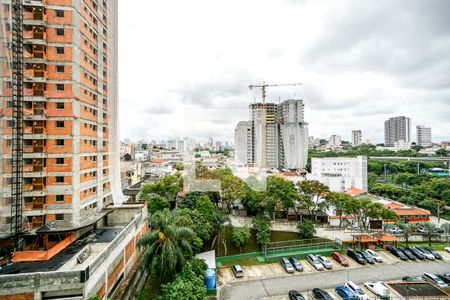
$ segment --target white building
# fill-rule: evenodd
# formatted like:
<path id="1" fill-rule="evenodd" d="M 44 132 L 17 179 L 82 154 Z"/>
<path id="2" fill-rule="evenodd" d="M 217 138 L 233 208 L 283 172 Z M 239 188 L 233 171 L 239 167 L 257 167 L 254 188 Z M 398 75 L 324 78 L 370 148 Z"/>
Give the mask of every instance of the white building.
<path id="1" fill-rule="evenodd" d="M 399 140 L 399 141 L 394 142 L 394 151 L 408 150 L 411 149 L 411 143 L 403 140 Z"/>
<path id="2" fill-rule="evenodd" d="M 276 121 L 277 108 L 277 104 L 273 103 L 256 103 L 250 105 L 251 120 L 253 121 L 254 135 L 254 162 L 259 166 L 263 168 L 278 168 L 278 133 Z"/>
<path id="3" fill-rule="evenodd" d="M 352 133 L 352 146 L 356 147 L 362 144 L 362 131 L 360 130 L 353 130 Z"/>
<path id="4" fill-rule="evenodd" d="M 279 168 L 292 170 L 306 167 L 308 155 L 308 144 L 309 140 L 307 123 L 304 122 L 304 107 L 303 100 L 287 100 L 278 105 L 279 135 Z"/>
<path id="5" fill-rule="evenodd" d="M 410 143 L 411 141 L 411 118 L 403 116 L 398 117 L 389 118 L 389 119 L 385 121 L 384 127 L 385 139 L 385 146 L 392 147 L 394 146 L 395 142 L 400 141 L 404 141 Z"/>
<path id="6" fill-rule="evenodd" d="M 329 139 L 328 143 L 330 147 L 337 147 L 341 146 L 341 136 L 337 135 L 331 135 Z"/>
<path id="7" fill-rule="evenodd" d="M 237 164 L 242 165 L 246 165 L 254 162 L 253 155 L 253 126 L 251 121 L 239 121 L 234 131 L 235 147 L 234 157 Z"/>
<path id="8" fill-rule="evenodd" d="M 416 128 L 417 145 L 419 146 L 426 147 L 431 147 L 432 145 L 432 136 L 431 129 L 430 127 L 426 127 L 423 125 L 418 125 Z"/>
<path id="9" fill-rule="evenodd" d="M 308 180 L 317 180 L 329 187 L 331 191 L 339 192 L 343 192 L 349 189 L 354 188 L 364 191 L 368 191 L 367 166 L 367 157 L 363 156 L 358 156 L 354 158 L 344 157 L 311 158 L 311 164 L 312 162 L 311 174 L 306 175 Z"/>

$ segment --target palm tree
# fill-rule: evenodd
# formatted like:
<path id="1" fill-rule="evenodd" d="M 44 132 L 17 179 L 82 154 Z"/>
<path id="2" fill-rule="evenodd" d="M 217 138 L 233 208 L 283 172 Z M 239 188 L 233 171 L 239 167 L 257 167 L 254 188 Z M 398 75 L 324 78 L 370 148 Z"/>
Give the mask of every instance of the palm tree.
<path id="1" fill-rule="evenodd" d="M 417 227 L 417 225 L 412 223 L 402 223 L 400 222 L 396 225 L 403 231 L 403 235 L 405 239 L 406 245 L 407 246 L 408 246 L 409 240 L 410 235 L 414 233 L 416 231 Z"/>
<path id="2" fill-rule="evenodd" d="M 217 242 L 217 252 L 219 252 L 221 244 L 224 248 L 224 255 L 226 255 L 227 251 L 226 241 L 225 234 L 226 225 L 230 222 L 230 218 L 225 214 L 221 212 L 217 211 L 213 215 L 212 219 L 212 223 L 214 230 L 214 237 L 212 242 L 211 249 L 215 249 L 214 248 Z"/>
<path id="3" fill-rule="evenodd" d="M 174 278 L 175 274 L 181 270 L 187 258 L 192 257 L 192 248 L 189 242 L 195 237 L 195 233 L 189 227 L 177 226 L 174 223 L 174 217 L 172 212 L 167 209 L 155 212 L 149 219 L 151 226 L 151 230 L 138 241 L 138 245 L 146 247 L 141 261 L 141 265 L 149 270 L 153 274 L 159 277 L 162 282 L 168 282 Z"/>
<path id="4" fill-rule="evenodd" d="M 431 238 L 433 234 L 436 230 L 436 225 L 432 222 L 427 222 L 422 224 L 425 230 L 425 234 L 428 238 L 429 246 L 431 246 Z"/>

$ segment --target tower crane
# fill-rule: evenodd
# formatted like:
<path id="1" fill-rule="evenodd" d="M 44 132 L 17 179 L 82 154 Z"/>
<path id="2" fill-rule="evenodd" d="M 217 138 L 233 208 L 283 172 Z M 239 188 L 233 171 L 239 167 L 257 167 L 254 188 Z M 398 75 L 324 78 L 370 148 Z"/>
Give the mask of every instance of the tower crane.
<path id="1" fill-rule="evenodd" d="M 266 88 L 271 87 L 291 86 L 295 86 L 302 85 L 302 83 L 295 83 L 277 84 L 266 84 L 264 81 L 262 84 L 258 84 L 252 85 L 254 84 L 249 85 L 250 90 L 251 89 L 256 88 L 260 88 L 262 92 L 262 101 L 263 105 L 265 104 L 266 94 Z"/>

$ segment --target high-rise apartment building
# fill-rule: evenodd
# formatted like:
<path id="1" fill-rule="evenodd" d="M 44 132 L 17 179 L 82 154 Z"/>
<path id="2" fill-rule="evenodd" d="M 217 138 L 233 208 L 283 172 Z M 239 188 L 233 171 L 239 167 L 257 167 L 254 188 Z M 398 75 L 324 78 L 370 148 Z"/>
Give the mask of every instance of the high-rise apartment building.
<path id="1" fill-rule="evenodd" d="M 308 132 L 307 123 L 304 122 L 304 105 L 302 100 L 286 100 L 279 104 L 271 103 L 261 104 L 263 103 L 250 104 L 250 115 L 251 121 L 243 121 L 239 122 L 235 129 L 235 158 L 238 163 L 245 164 L 253 163 L 257 166 L 264 168 L 287 169 L 297 169 L 304 168 L 307 162 L 308 140 Z"/>
<path id="2" fill-rule="evenodd" d="M 328 142 L 328 145 L 332 147 L 337 147 L 341 146 L 341 136 L 337 135 L 331 135 Z"/>
<path id="3" fill-rule="evenodd" d="M 403 116 L 398 117 L 392 117 L 385 121 L 384 126 L 385 142 L 385 146 L 392 147 L 394 146 L 395 142 L 402 141 L 409 143 L 411 142 L 411 118 Z"/>
<path id="4" fill-rule="evenodd" d="M 432 136 L 431 129 L 430 127 L 426 127 L 423 125 L 419 125 L 416 127 L 416 131 L 417 145 L 424 147 L 431 147 L 432 145 Z"/>
<path id="5" fill-rule="evenodd" d="M 304 104 L 302 100 L 286 100 L 279 104 L 278 107 L 279 143 L 279 169 L 298 169 L 303 168 L 307 165 L 308 149 L 308 145 L 309 141 L 307 124 L 304 120 Z"/>
<path id="6" fill-rule="evenodd" d="M 234 136 L 235 149 L 234 153 L 235 157 L 234 157 L 236 162 L 241 165 L 247 165 L 254 162 L 254 154 L 253 147 L 254 143 L 253 130 L 253 125 L 252 121 L 239 121 L 235 129 Z"/>
<path id="7" fill-rule="evenodd" d="M 357 147 L 357 146 L 361 145 L 362 141 L 362 131 L 360 130 L 352 130 L 352 145 L 353 147 Z"/>
<path id="8" fill-rule="evenodd" d="M 0 236 L 5 238 L 18 233 L 22 236 L 20 250 L 51 249 L 56 241 L 69 235 L 78 236 L 83 228 L 103 218 L 106 212 L 102 209 L 113 202 L 112 184 L 115 179 L 120 190 L 120 179 L 113 178 L 114 168 L 119 168 L 115 157 L 119 151 L 116 133 L 116 9 L 115 1 L 92 1 L 33 0 L 29 1 L 2 1 L 1 37 L 1 83 L 0 87 L 1 131 L 2 142 L 0 148 L 1 161 Z"/>

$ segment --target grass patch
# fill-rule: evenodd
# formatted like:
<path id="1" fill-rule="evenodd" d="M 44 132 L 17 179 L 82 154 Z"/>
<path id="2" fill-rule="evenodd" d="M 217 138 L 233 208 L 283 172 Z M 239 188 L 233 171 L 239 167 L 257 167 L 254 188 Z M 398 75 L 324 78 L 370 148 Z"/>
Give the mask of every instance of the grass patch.
<path id="1" fill-rule="evenodd" d="M 432 241 L 431 246 L 434 250 L 440 251 L 444 251 L 445 246 L 446 247 L 449 247 L 450 245 L 449 243 L 433 243 Z M 429 246 L 428 242 L 409 242 L 408 246 Z M 406 246 L 406 243 L 400 243 L 401 246 Z"/>
<path id="2" fill-rule="evenodd" d="M 268 264 L 272 262 L 264 261 L 262 262 L 258 261 L 257 257 L 252 257 L 250 258 L 243 258 L 229 261 L 223 262 L 222 261 L 222 266 L 227 267 L 237 264 L 243 266 L 255 265 Z"/>

